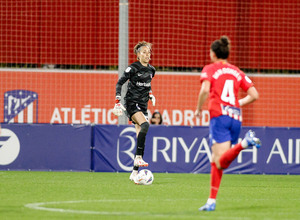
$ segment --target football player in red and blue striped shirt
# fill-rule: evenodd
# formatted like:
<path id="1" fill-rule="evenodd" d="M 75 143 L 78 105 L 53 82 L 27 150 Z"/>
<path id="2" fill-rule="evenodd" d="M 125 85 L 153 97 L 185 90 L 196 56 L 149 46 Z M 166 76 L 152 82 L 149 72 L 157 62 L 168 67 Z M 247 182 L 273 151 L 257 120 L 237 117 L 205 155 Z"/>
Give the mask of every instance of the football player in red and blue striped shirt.
<path id="1" fill-rule="evenodd" d="M 252 82 L 239 68 L 227 62 L 230 50 L 230 42 L 227 36 L 223 36 L 218 40 L 214 41 L 211 45 L 210 56 L 212 64 L 207 65 L 203 68 L 200 79 L 202 83 L 199 94 L 197 108 L 194 115 L 200 117 L 203 104 L 209 96 L 209 101 L 208 106 L 210 114 L 210 143 L 212 150 L 211 173 L 211 185 L 209 198 L 204 206 L 198 209 L 201 211 L 214 211 L 216 206 L 216 199 L 224 169 L 228 168 L 231 163 L 238 155 L 241 150 L 250 146 L 260 147 L 260 140 L 256 138 L 253 131 L 248 131 L 242 142 L 237 144 L 241 128 L 242 114 L 240 107 L 251 103 L 258 99 L 259 95 Z M 245 97 L 239 100 L 238 95 L 239 87 L 248 93 Z M 231 148 L 234 144 L 236 145 Z"/>

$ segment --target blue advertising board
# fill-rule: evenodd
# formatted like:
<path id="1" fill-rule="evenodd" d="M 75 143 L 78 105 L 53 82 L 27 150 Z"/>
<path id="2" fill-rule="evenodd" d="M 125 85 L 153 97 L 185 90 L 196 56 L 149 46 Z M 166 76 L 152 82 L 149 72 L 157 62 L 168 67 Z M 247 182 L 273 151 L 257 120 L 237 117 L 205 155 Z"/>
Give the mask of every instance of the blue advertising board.
<path id="1" fill-rule="evenodd" d="M 211 150 L 209 144 L 209 132 L 208 127 L 167 126 L 150 126 L 146 139 L 146 145 L 144 158 L 149 164 L 149 169 L 155 172 L 197 173 L 210 173 Z M 254 130 L 262 142 L 262 147 L 258 149 L 251 147 L 242 151 L 236 159 L 224 173 L 270 174 L 300 174 L 300 128 L 243 127 L 240 136 L 241 140 L 245 133 L 250 129 Z M 93 162 L 93 170 L 107 172 L 124 172 L 132 170 L 134 154 L 136 147 L 136 135 L 134 126 L 127 125 L 96 125 L 94 133 Z"/>
<path id="2" fill-rule="evenodd" d="M 61 125 L 39 124 L 3 124 L 2 126 L 0 140 L 0 170 L 45 170 L 68 171 L 72 170 L 77 171 L 89 171 L 91 166 L 91 126 L 85 125 Z"/>
<path id="3" fill-rule="evenodd" d="M 0 170 L 32 170 L 79 171 L 114 172 L 128 172 L 132 170 L 134 154 L 136 147 L 136 135 L 134 125 L 79 125 L 23 124 L 3 124 L 0 138 Z M 149 164 L 149 169 L 155 172 L 194 173 L 210 173 L 211 150 L 209 144 L 209 132 L 208 127 L 164 126 L 151 126 L 146 137 L 146 145 L 144 158 Z M 240 135 L 241 139 L 248 130 L 253 129 L 262 141 L 262 147 L 258 149 L 251 147 L 242 151 L 224 173 L 263 174 L 300 174 L 300 128 L 248 127 L 244 127 Z"/>

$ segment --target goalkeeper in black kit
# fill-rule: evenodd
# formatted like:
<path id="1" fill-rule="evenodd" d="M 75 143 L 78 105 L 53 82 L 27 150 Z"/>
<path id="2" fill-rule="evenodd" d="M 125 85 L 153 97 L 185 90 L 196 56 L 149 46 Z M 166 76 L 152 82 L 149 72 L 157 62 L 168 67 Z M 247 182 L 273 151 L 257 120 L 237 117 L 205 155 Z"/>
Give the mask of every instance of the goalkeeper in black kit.
<path id="1" fill-rule="evenodd" d="M 147 167 L 148 163 L 143 160 L 145 145 L 146 136 L 149 128 L 148 115 L 147 111 L 149 98 L 151 100 L 154 107 L 155 105 L 155 98 L 152 93 L 151 87 L 151 83 L 152 79 L 155 75 L 155 68 L 149 64 L 151 53 L 151 48 L 152 44 L 144 41 L 137 44 L 134 48 L 134 52 L 137 56 L 137 61 L 133 63 L 125 70 L 123 74 L 119 79 L 116 85 L 116 103 L 113 112 L 116 116 L 121 116 L 124 110 L 130 121 L 132 121 L 135 126 L 137 138 L 137 146 L 134 161 L 134 167 L 129 179 L 132 181 L 134 181 L 137 175 L 139 167 Z M 123 84 L 128 81 L 127 92 L 124 98 L 125 102 L 125 107 L 120 103 L 121 95 L 121 91 Z"/>

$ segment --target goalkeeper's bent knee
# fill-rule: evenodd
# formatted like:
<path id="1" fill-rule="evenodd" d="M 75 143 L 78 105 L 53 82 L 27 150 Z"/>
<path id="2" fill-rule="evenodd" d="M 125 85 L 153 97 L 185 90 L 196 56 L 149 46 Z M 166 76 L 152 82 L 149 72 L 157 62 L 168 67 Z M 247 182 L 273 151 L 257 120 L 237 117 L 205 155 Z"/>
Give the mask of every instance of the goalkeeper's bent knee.
<path id="1" fill-rule="evenodd" d="M 148 122 L 145 122 L 140 125 L 141 129 L 140 132 L 145 133 L 147 133 L 150 125 L 149 124 Z"/>

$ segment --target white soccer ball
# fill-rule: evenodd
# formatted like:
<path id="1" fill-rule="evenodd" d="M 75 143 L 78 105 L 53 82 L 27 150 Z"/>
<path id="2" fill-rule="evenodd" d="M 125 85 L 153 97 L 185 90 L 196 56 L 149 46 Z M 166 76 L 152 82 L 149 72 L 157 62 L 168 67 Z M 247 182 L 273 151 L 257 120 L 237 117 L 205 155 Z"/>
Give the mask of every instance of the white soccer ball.
<path id="1" fill-rule="evenodd" d="M 142 169 L 144 170 L 139 171 L 136 177 L 135 182 L 136 184 L 143 185 L 151 185 L 153 183 L 154 177 L 151 171 L 147 169 Z"/>

